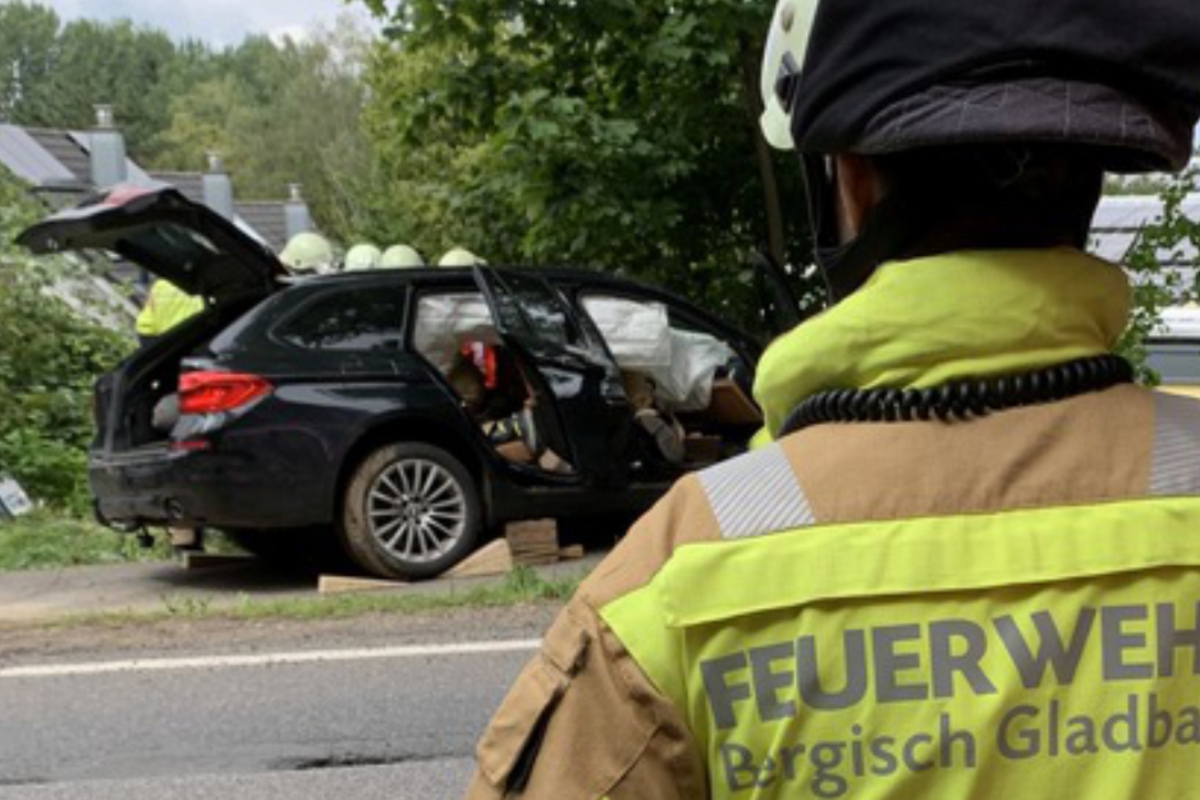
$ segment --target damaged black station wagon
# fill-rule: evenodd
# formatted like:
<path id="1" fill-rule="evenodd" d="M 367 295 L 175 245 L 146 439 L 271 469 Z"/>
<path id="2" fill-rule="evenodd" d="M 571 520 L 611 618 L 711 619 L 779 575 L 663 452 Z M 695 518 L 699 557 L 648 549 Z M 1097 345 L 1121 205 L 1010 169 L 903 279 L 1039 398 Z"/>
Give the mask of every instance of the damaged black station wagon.
<path id="1" fill-rule="evenodd" d="M 274 254 L 231 222 L 166 186 L 117 187 L 31 227 L 18 240 L 37 253 L 96 249 L 113 253 L 205 299 L 205 311 L 133 355 L 96 383 L 94 440 L 88 465 L 97 516 L 126 531 L 149 526 L 208 526 L 222 530 L 254 552 L 280 554 L 307 541 L 298 531 L 326 530 L 362 568 L 379 576 L 415 580 L 435 576 L 465 557 L 505 522 L 522 519 L 639 512 L 683 472 L 739 453 L 762 420 L 748 393 L 760 344 L 674 294 L 628 280 L 577 270 L 440 269 L 380 270 L 291 280 Z"/>

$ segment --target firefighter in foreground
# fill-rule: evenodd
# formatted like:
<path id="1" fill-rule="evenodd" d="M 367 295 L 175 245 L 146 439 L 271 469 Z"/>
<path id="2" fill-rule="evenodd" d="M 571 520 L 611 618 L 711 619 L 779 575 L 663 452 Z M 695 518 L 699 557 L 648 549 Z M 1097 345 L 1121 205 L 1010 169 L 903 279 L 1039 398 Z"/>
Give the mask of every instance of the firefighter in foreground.
<path id="1" fill-rule="evenodd" d="M 601 798 L 1194 798 L 1200 723 L 1200 405 L 1133 386 L 1130 366 L 1111 353 L 1130 312 L 1130 288 L 1122 269 L 1083 254 L 1104 171 L 1178 170 L 1189 160 L 1200 99 L 1200 5 L 1191 0 L 965 3 L 960 0 L 783 0 L 775 11 L 763 70 L 764 130 L 772 145 L 798 151 L 807 180 L 819 261 L 836 305 L 775 343 L 762 360 L 756 390 L 768 427 L 753 453 L 681 481 L 594 573 L 550 630 L 480 741 L 471 796 L 593 800 Z"/>

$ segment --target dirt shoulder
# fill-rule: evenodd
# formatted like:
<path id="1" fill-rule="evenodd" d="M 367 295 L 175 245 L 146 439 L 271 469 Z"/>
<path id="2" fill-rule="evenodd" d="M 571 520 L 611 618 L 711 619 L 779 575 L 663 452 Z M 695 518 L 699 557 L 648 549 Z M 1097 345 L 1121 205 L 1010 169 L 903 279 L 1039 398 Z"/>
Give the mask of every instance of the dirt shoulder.
<path id="1" fill-rule="evenodd" d="M 331 597 L 317 594 L 317 575 L 277 572 L 251 559 L 213 568 L 189 571 L 174 563 L 82 567 L 40 572 L 0 572 L 0 667 L 37 662 L 120 660 L 196 654 L 213 655 L 532 638 L 541 634 L 579 579 L 595 566 L 601 556 L 590 556 L 583 561 L 565 562 L 519 574 L 396 585 L 382 590 Z"/>
<path id="2" fill-rule="evenodd" d="M 149 624 L 132 622 L 62 627 L 0 625 L 0 668 L 31 664 L 175 657 L 194 654 L 217 655 L 335 649 L 534 638 L 540 636 L 562 606 L 559 602 L 542 602 L 499 608 L 463 608 L 408 614 L 372 614 L 346 619 L 308 620 L 165 620 Z"/>

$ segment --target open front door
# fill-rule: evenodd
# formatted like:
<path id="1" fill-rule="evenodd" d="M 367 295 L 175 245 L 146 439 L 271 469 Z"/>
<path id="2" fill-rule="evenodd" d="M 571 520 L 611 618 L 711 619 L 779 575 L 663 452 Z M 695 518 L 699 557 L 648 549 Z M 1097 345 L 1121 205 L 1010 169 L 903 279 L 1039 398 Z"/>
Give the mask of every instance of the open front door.
<path id="1" fill-rule="evenodd" d="M 619 370 L 594 332 L 584 327 L 559 293 L 543 280 L 528 274 L 477 267 L 473 272 L 493 315 L 499 335 L 521 363 L 533 396 L 533 417 L 540 441 L 568 462 L 582 481 L 592 485 L 619 486 L 627 482 L 627 452 L 632 418 Z"/>
<path id="2" fill-rule="evenodd" d="M 751 259 L 749 266 L 753 273 L 760 315 L 767 332 L 772 339 L 786 333 L 804 321 L 805 316 L 802 312 L 800 302 L 793 288 L 792 280 L 783 266 L 778 264 L 766 253 L 756 253 Z"/>

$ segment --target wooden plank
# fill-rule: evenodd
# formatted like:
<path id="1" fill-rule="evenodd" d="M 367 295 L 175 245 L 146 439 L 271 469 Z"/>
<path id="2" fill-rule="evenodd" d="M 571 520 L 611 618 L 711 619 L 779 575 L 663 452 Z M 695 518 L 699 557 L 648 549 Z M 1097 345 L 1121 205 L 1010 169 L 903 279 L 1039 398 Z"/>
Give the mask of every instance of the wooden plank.
<path id="1" fill-rule="evenodd" d="M 562 560 L 578 560 L 584 558 L 585 554 L 585 549 L 583 545 L 573 545 L 560 549 L 558 557 Z"/>
<path id="2" fill-rule="evenodd" d="M 511 548 L 513 560 L 519 564 L 532 566 L 556 563 L 559 559 L 559 548 L 557 536 L 557 523 L 553 518 L 509 523 L 506 527 L 505 537 Z"/>
<path id="3" fill-rule="evenodd" d="M 505 529 L 505 538 L 511 543 L 535 545 L 557 541 L 557 522 L 553 519 L 534 520 L 508 523 Z"/>
<path id="4" fill-rule="evenodd" d="M 514 558 L 509 543 L 503 539 L 498 539 L 479 550 L 442 576 L 446 578 L 478 577 L 482 576 L 506 574 L 512 571 L 514 564 Z"/>
<path id="5" fill-rule="evenodd" d="M 393 589 L 400 588 L 406 586 L 405 582 L 334 575 L 321 575 L 318 582 L 318 592 L 322 595 L 332 595 Z"/>
<path id="6" fill-rule="evenodd" d="M 256 560 L 253 556 L 237 555 L 214 554 L 197 551 L 182 551 L 181 556 L 181 563 L 184 570 L 191 571 L 209 569 L 250 563 Z"/>

